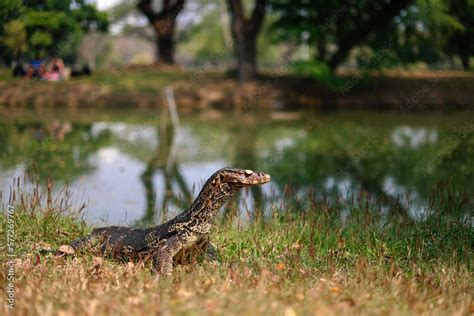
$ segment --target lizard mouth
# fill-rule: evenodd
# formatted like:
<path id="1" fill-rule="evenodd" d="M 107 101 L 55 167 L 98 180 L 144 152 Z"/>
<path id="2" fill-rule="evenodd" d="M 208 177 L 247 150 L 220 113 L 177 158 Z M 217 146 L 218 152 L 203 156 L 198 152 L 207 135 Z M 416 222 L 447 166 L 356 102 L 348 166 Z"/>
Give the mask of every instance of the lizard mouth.
<path id="1" fill-rule="evenodd" d="M 261 179 L 259 183 L 257 184 L 263 184 L 269 182 L 271 180 L 271 176 L 268 174 L 261 173 Z"/>
<path id="2" fill-rule="evenodd" d="M 270 181 L 271 179 L 271 175 L 260 172 L 255 172 L 251 170 L 245 170 L 243 174 L 240 175 L 234 179 L 234 183 L 235 183 L 239 186 L 248 186 L 264 184 Z"/>

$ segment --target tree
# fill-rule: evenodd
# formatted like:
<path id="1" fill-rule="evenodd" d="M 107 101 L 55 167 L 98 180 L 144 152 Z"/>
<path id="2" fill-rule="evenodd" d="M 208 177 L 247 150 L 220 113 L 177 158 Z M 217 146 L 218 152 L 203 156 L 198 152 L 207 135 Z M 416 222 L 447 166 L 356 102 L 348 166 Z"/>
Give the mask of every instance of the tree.
<path id="1" fill-rule="evenodd" d="M 22 10 L 22 4 L 21 0 L 5 0 L 0 2 L 0 60 L 5 64 L 9 64 L 14 58 L 14 57 L 9 47 L 5 45 L 5 35 L 4 33 L 6 30 L 5 26 L 10 22 L 14 20 L 17 20 Z"/>
<path id="2" fill-rule="evenodd" d="M 362 10 L 357 10 L 358 13 L 354 19 L 354 23 L 346 24 L 346 18 L 349 19 L 351 14 L 349 14 L 350 10 L 344 13 L 337 24 L 338 29 L 346 30 L 346 32 L 338 34 L 338 48 L 335 54 L 331 56 L 328 63 L 330 67 L 334 69 L 337 66 L 346 58 L 353 47 L 364 42 L 372 32 L 376 32 L 384 28 L 396 16 L 412 2 L 411 0 L 393 0 L 389 1 L 385 1 L 369 2 L 369 8 L 363 7 Z"/>
<path id="3" fill-rule="evenodd" d="M 2 40 L 3 44 L 12 54 L 16 62 L 18 62 L 20 55 L 26 51 L 27 47 L 26 38 L 26 34 L 25 25 L 21 21 L 17 20 L 13 20 L 4 25 L 4 36 Z"/>
<path id="4" fill-rule="evenodd" d="M 24 14 L 22 14 L 20 18 L 25 24 L 28 35 L 28 45 L 30 49 L 30 55 L 34 55 L 44 57 L 52 55 L 56 55 L 64 57 L 73 54 L 73 49 L 79 42 L 82 36 L 82 32 L 79 24 L 75 21 L 67 14 L 63 12 L 51 11 L 26 10 Z"/>
<path id="5" fill-rule="evenodd" d="M 374 51 L 379 51 L 387 40 L 392 43 L 389 53 L 391 57 L 386 59 L 382 66 L 407 65 L 420 61 L 436 67 L 449 61 L 451 67 L 455 61 L 454 56 L 458 55 L 466 70 L 469 66 L 469 58 L 474 50 L 473 44 L 469 40 L 473 35 L 472 27 L 468 27 L 474 19 L 473 7 L 469 8 L 469 3 L 465 1 L 441 0 L 416 0 L 382 31 L 375 34 L 367 41 L 367 45 Z M 456 3 L 457 7 L 452 4 Z"/>
<path id="6" fill-rule="evenodd" d="M 174 36 L 176 25 L 176 21 L 177 17 L 184 7 L 185 0 L 163 0 L 161 3 L 161 10 L 157 12 L 154 11 L 151 0 L 142 0 L 138 2 L 138 7 L 146 17 L 154 30 L 156 35 L 157 53 L 157 59 L 160 63 L 171 65 L 175 63 L 174 53 L 175 55 L 175 43 Z"/>
<path id="7" fill-rule="evenodd" d="M 456 29 L 449 37 L 447 43 L 447 51 L 456 54 L 460 57 L 463 66 L 465 70 L 469 70 L 470 63 L 470 57 L 474 55 L 474 41 L 472 40 L 474 37 L 474 1 L 470 0 L 448 0 L 448 12 L 457 18 L 459 22 L 463 25 L 463 29 Z"/>
<path id="8" fill-rule="evenodd" d="M 244 7 L 241 0 L 227 0 L 228 8 L 231 19 L 231 31 L 233 39 L 235 57 L 237 60 L 237 70 L 238 76 L 241 81 L 247 81 L 255 78 L 257 73 L 257 67 L 256 63 L 257 49 L 256 40 L 262 25 L 265 16 L 267 0 L 257 0 L 251 14 L 250 18 L 245 17 Z"/>
<path id="9" fill-rule="evenodd" d="M 106 14 L 98 11 L 93 5 L 87 4 L 84 0 L 46 1 L 34 0 L 22 1 L 8 0 L 0 4 L 0 8 L 4 14 L 0 15 L 0 20 L 4 26 L 14 20 L 23 24 L 26 32 L 27 56 L 39 55 L 44 56 L 58 55 L 64 58 L 72 58 L 74 54 L 74 49 L 80 41 L 85 32 L 92 30 L 107 30 L 108 23 Z M 11 44 L 12 42 L 11 34 L 7 40 L 2 26 L 0 33 L 0 41 L 5 48 L 5 40 Z M 15 34 L 18 40 L 20 34 Z M 12 25 L 18 27 L 20 24 Z M 7 62 L 9 58 L 4 58 Z"/>
<path id="10" fill-rule="evenodd" d="M 225 3 L 221 1 L 216 2 L 208 0 L 193 0 L 188 2 L 188 9 L 200 18 L 191 19 L 182 25 L 182 30 L 178 36 L 178 40 L 180 47 L 179 51 L 182 52 L 182 58 L 195 65 L 201 65 L 205 67 L 228 64 L 233 57 L 231 49 L 232 45 L 232 41 L 228 24 Z"/>
<path id="11" fill-rule="evenodd" d="M 274 26 L 279 40 L 288 40 L 299 43 L 304 37 L 307 42 L 315 47 L 315 59 L 325 62 L 333 70 L 344 61 L 353 48 L 366 42 L 369 36 L 382 30 L 404 9 L 410 4 L 413 0 L 394 0 L 388 1 L 384 0 L 370 1 L 338 0 L 339 1 L 319 0 L 274 0 L 270 3 L 272 8 L 279 17 Z"/>

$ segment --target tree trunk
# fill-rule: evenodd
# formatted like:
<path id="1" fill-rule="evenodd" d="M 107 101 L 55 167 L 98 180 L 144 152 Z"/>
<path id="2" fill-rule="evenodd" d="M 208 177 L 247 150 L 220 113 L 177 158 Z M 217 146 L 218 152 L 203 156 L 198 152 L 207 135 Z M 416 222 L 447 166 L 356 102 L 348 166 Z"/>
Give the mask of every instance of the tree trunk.
<path id="1" fill-rule="evenodd" d="M 256 56 L 256 38 L 255 34 L 247 34 L 243 31 L 238 33 L 234 34 L 234 38 L 235 56 L 237 60 L 237 70 L 238 76 L 241 81 L 246 81 L 251 80 L 255 78 L 257 73 Z"/>
<path id="2" fill-rule="evenodd" d="M 470 68 L 470 54 L 465 52 L 464 52 L 459 55 L 463 66 L 464 71 L 468 71 Z"/>
<path id="3" fill-rule="evenodd" d="M 174 55 L 175 51 L 175 44 L 173 36 L 174 36 L 174 23 L 166 23 L 169 25 L 163 25 L 168 21 L 160 21 L 153 24 L 157 37 L 156 41 L 157 45 L 156 58 L 159 62 L 164 64 L 171 65 L 175 63 Z"/>
<path id="4" fill-rule="evenodd" d="M 256 42 L 257 36 L 261 28 L 265 13 L 266 0 L 257 0 L 252 15 L 250 19 L 245 18 L 243 7 L 241 0 L 228 0 L 228 6 L 231 17 L 231 30 L 233 37 L 234 50 L 237 63 L 237 73 L 240 81 L 248 81 L 254 79 L 257 74 L 257 63 L 256 65 L 257 47 Z"/>
<path id="5" fill-rule="evenodd" d="M 175 54 L 175 49 L 174 34 L 177 17 L 184 7 L 185 0 L 177 0 L 173 1 L 167 0 L 163 0 L 162 4 L 162 8 L 160 12 L 154 12 L 151 5 L 151 0 L 142 0 L 138 2 L 138 7 L 148 19 L 156 34 L 157 54 L 156 58 L 157 62 L 169 65 L 175 64 L 174 52 Z"/>
<path id="6" fill-rule="evenodd" d="M 324 36 L 324 35 L 320 34 L 317 41 L 317 54 L 316 59 L 323 62 L 327 61 L 326 56 L 326 40 Z"/>

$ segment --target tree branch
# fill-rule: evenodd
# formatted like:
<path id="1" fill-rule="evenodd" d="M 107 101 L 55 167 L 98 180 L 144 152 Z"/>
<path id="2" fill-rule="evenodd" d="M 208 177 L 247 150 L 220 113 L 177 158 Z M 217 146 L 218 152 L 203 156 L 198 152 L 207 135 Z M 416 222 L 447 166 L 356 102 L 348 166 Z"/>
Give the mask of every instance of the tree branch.
<path id="1" fill-rule="evenodd" d="M 173 4 L 171 4 L 169 0 L 168 1 L 164 1 L 163 9 L 162 10 L 159 14 L 161 16 L 172 17 L 176 18 L 179 13 L 181 12 L 184 7 L 185 0 L 178 0 Z"/>
<path id="2" fill-rule="evenodd" d="M 169 19 L 175 20 L 177 16 L 182 10 L 184 7 L 185 0 L 177 0 L 174 4 L 169 0 L 163 0 L 163 7 L 160 12 L 156 13 L 152 10 L 151 0 L 140 0 L 137 6 L 152 23 L 158 20 Z"/>
<path id="3" fill-rule="evenodd" d="M 148 19 L 150 22 L 154 21 L 156 15 L 153 11 L 151 5 L 151 0 L 140 0 L 137 6 L 143 13 Z"/>
<path id="4" fill-rule="evenodd" d="M 227 1 L 230 9 L 231 14 L 233 19 L 238 20 L 243 20 L 245 19 L 244 12 L 241 0 L 229 0 Z"/>

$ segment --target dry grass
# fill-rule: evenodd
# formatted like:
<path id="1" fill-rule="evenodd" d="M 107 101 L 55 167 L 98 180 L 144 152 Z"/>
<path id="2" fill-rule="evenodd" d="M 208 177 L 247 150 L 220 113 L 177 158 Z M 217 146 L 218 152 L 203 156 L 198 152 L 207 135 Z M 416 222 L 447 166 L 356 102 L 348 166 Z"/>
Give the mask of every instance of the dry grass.
<path id="1" fill-rule="evenodd" d="M 386 225 L 379 225 L 381 221 L 366 211 L 362 213 L 354 208 L 351 221 L 342 223 L 334 210 L 312 209 L 297 215 L 277 212 L 265 222 L 258 222 L 242 228 L 229 223 L 220 223 L 213 237 L 221 256 L 219 263 L 203 263 L 192 266 L 179 266 L 171 277 L 160 277 L 151 273 L 146 263 L 122 263 L 81 254 L 74 258 L 60 258 L 38 255 L 37 248 L 49 245 L 54 248 L 86 233 L 89 228 L 72 217 L 58 212 L 60 205 L 67 206 L 66 201 L 49 196 L 48 192 L 28 195 L 19 189 L 15 200 L 9 202 L 15 205 L 17 248 L 15 281 L 16 297 L 14 313 L 20 315 L 129 315 L 137 314 L 184 315 L 216 314 L 225 315 L 326 315 L 349 314 L 434 315 L 466 315 L 474 312 L 472 260 L 472 227 L 444 213 L 442 217 L 409 223 L 392 220 Z M 6 286 L 6 262 L 4 241 L 6 220 L 4 213 L 0 218 L 2 239 L 0 257 L 2 268 L 1 287 Z M 3 294 L 0 300 L 2 314 L 9 312 Z"/>
<path id="2" fill-rule="evenodd" d="M 293 266 L 280 265 L 264 267 L 255 267 L 239 263 L 225 263 L 218 266 L 206 264 L 197 266 L 189 270 L 181 268 L 170 277 L 160 279 L 141 266 L 130 264 L 117 264 L 106 260 L 81 258 L 69 260 L 47 260 L 39 264 L 32 258 L 19 261 L 17 265 L 17 299 L 14 311 L 19 315 L 73 315 L 86 314 L 91 315 L 140 314 L 145 311 L 154 314 L 228 314 L 251 315 L 258 314 L 281 315 L 334 315 L 342 313 L 361 314 L 430 314 L 434 315 L 451 314 L 463 315 L 472 312 L 472 279 L 465 269 L 441 267 L 432 273 L 408 277 L 399 272 L 391 273 L 362 261 L 350 271 L 336 271 L 330 275 L 297 264 Z M 6 304 L 2 302 L 4 312 Z"/>

